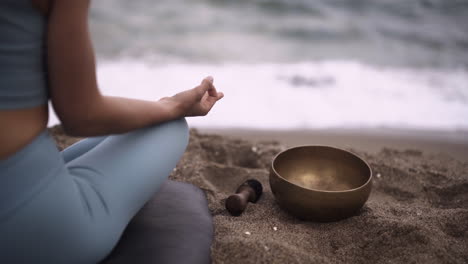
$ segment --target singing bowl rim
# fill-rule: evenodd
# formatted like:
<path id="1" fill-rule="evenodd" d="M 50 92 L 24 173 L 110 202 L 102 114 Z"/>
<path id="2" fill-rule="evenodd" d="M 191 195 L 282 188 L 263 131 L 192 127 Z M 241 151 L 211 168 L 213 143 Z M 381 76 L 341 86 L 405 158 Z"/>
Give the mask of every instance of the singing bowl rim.
<path id="1" fill-rule="evenodd" d="M 300 145 L 298 146 L 291 147 L 280 152 L 273 157 L 271 164 L 271 168 L 275 175 L 285 181 L 291 184 L 296 187 L 298 187 L 307 191 L 311 191 L 329 193 L 339 193 L 352 192 L 357 191 L 364 188 L 369 184 L 370 184 L 373 178 L 373 173 L 372 169 L 368 163 L 362 158 L 358 155 L 352 152 L 335 146 L 325 145 Z M 275 168 L 275 162 L 279 156 L 285 153 L 294 149 L 303 148 L 307 148 L 309 147 L 320 147 L 327 148 L 344 152 L 351 155 L 355 157 L 362 162 L 363 162 L 369 171 L 369 176 L 366 182 L 358 187 L 350 189 L 333 191 L 331 190 L 324 190 L 311 188 L 307 188 L 292 182 L 287 179 L 277 172 Z"/>

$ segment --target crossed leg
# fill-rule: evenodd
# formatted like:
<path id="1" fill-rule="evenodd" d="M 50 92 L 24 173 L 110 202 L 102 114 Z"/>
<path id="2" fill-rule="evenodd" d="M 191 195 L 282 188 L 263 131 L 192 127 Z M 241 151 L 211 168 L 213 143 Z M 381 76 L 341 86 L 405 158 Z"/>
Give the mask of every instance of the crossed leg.
<path id="1" fill-rule="evenodd" d="M 123 134 L 97 138 L 86 139 L 59 153 L 51 137 L 44 133 L 31 144 L 20 163 L 8 165 L 7 177 L 12 178 L 17 195 L 34 191 L 34 195 L 1 219 L 0 226 L 0 263 L 97 263 L 109 254 L 118 241 L 125 228 L 131 219 L 159 188 L 174 168 L 185 151 L 189 136 L 187 123 L 183 118 Z M 40 189 L 35 187 L 40 179 L 44 179 Z"/>

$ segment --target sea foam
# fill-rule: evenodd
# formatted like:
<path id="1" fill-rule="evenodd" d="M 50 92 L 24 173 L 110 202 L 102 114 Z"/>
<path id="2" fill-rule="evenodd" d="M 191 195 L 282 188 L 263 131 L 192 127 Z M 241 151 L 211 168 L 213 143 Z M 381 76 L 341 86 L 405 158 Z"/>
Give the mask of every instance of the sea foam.
<path id="1" fill-rule="evenodd" d="M 101 91 L 105 94 L 151 100 L 155 100 L 198 85 L 203 77 L 213 75 L 218 90 L 224 92 L 225 96 L 206 117 L 189 118 L 189 124 L 198 127 L 224 128 L 229 127 L 263 129 L 306 129 L 343 127 L 348 128 L 367 128 L 384 127 L 410 129 L 452 130 L 468 130 L 468 72 L 462 69 L 452 70 L 378 67 L 351 61 L 329 61 L 286 64 L 173 64 L 161 65 L 126 59 L 104 62 L 98 66 L 98 81 Z M 49 125 L 58 123 L 57 117 L 52 113 Z"/>

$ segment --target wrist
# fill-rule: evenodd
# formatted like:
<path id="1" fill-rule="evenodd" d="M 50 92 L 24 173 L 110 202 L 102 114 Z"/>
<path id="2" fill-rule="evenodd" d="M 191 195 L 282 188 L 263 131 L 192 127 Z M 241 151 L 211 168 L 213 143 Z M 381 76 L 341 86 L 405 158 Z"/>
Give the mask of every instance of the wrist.
<path id="1" fill-rule="evenodd" d="M 170 120 L 176 119 L 184 117 L 185 112 L 181 103 L 171 97 L 164 97 L 162 98 L 155 103 L 157 103 L 159 108 L 160 108 L 160 112 L 164 113 L 164 116 L 167 116 L 169 121 Z"/>

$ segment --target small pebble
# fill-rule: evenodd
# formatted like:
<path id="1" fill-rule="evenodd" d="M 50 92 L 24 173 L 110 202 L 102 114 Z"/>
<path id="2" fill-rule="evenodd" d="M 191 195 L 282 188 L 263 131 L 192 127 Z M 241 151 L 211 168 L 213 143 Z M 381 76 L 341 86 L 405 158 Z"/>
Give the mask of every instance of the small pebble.
<path id="1" fill-rule="evenodd" d="M 257 147 L 254 146 L 250 149 L 254 152 L 257 152 Z"/>
<path id="2" fill-rule="evenodd" d="M 379 173 L 377 173 L 376 177 L 379 178 L 381 178 L 381 174 Z"/>
<path id="3" fill-rule="evenodd" d="M 419 216 L 423 213 L 422 212 L 418 210 L 417 213 L 418 217 Z"/>
<path id="4" fill-rule="evenodd" d="M 250 235 L 252 234 L 248 231 L 246 231 L 245 233 L 246 235 Z"/>
<path id="5" fill-rule="evenodd" d="M 274 229 L 272 230 L 277 231 L 278 228 L 276 226 L 272 228 Z"/>
<path id="6" fill-rule="evenodd" d="M 265 246 L 264 247 L 264 248 L 267 252 L 269 249 L 269 247 Z"/>

